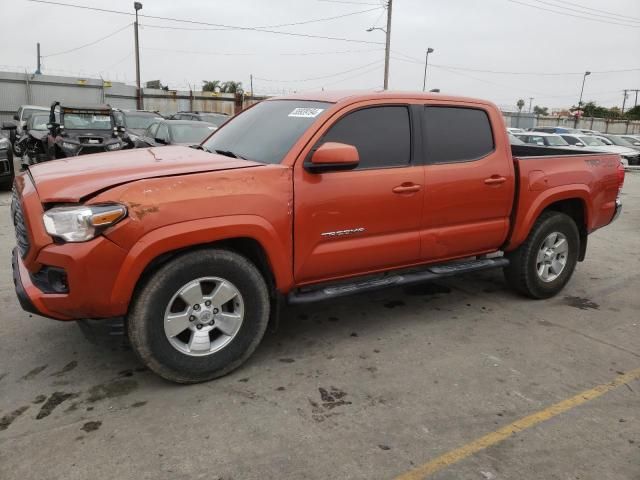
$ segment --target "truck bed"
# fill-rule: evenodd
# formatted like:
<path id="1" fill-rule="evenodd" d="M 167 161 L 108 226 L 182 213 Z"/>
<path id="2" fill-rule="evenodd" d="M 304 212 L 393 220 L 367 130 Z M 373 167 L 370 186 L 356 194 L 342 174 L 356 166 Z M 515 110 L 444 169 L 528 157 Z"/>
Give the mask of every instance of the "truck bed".
<path id="1" fill-rule="evenodd" d="M 517 180 L 516 196 L 511 219 L 512 230 L 505 249 L 519 245 L 524 241 L 533 223 L 547 206 L 568 200 L 585 215 L 586 231 L 580 233 L 585 235 L 611 222 L 614 216 L 618 194 L 621 159 L 618 154 L 592 153 L 579 153 L 569 150 L 544 147 L 512 145 L 513 158 Z"/>

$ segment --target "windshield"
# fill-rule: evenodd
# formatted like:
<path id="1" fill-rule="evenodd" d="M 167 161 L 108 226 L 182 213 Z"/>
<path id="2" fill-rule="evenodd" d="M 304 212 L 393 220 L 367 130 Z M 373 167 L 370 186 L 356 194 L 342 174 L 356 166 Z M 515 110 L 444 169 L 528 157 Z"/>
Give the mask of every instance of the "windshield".
<path id="1" fill-rule="evenodd" d="M 30 130 L 43 131 L 47 130 L 47 126 L 49 119 L 49 115 L 37 113 L 39 114 L 33 114 L 29 121 L 29 126 Z"/>
<path id="2" fill-rule="evenodd" d="M 221 115 L 205 114 L 201 114 L 200 116 L 203 121 L 210 123 L 218 127 L 220 126 L 228 120 L 229 120 L 230 116 Z"/>
<path id="3" fill-rule="evenodd" d="M 203 144 L 203 148 L 211 152 L 220 151 L 233 152 L 236 156 L 263 163 L 280 163 L 294 144 L 309 127 L 314 122 L 332 105 L 326 102 L 293 100 L 274 100 L 261 102 L 230 120 L 207 141 Z"/>
<path id="4" fill-rule="evenodd" d="M 155 114 L 151 113 L 125 113 L 124 116 L 124 123 L 127 128 L 134 129 L 142 129 L 146 130 L 154 121 L 162 120 L 162 118 Z"/>
<path id="5" fill-rule="evenodd" d="M 94 113 L 64 113 L 63 117 L 64 127 L 68 129 L 101 130 L 110 130 L 112 127 L 110 114 Z"/>
<path id="6" fill-rule="evenodd" d="M 170 125 L 171 136 L 174 143 L 180 143 L 199 144 L 213 132 L 216 128 L 215 126 L 203 122 L 199 124 L 193 123 L 195 124 L 176 124 Z"/>
<path id="7" fill-rule="evenodd" d="M 558 136 L 549 136 L 548 135 L 547 140 L 548 145 L 555 146 L 565 146 L 569 145 L 562 137 Z"/>
<path id="8" fill-rule="evenodd" d="M 22 120 L 26 121 L 27 120 L 35 113 L 47 112 L 43 109 L 37 109 L 25 108 L 22 114 Z"/>
<path id="9" fill-rule="evenodd" d="M 594 137 L 584 136 L 579 137 L 579 138 L 581 142 L 588 146 L 604 146 L 605 144 L 596 138 Z"/>

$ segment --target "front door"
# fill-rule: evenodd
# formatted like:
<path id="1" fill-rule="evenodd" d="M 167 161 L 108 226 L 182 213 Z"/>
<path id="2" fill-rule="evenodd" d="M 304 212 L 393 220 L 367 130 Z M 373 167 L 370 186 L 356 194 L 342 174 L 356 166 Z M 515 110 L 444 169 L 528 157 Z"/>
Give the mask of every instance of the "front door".
<path id="1" fill-rule="evenodd" d="M 301 161 L 296 163 L 294 178 L 295 216 L 294 233 L 294 275 L 297 283 L 308 283 L 361 274 L 418 262 L 420 250 L 419 230 L 424 191 L 424 166 L 413 164 L 412 157 L 410 110 L 406 105 L 383 105 L 357 109 L 339 118 L 321 137 L 316 146 L 326 142 L 338 142 L 353 145 L 358 149 L 360 160 L 358 167 L 352 170 L 315 173 L 307 171 Z"/>

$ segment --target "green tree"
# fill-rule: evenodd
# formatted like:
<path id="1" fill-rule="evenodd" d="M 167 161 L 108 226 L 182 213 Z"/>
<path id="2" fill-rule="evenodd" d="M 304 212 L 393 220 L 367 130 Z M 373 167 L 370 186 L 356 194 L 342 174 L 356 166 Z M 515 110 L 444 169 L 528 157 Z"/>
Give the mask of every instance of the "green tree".
<path id="1" fill-rule="evenodd" d="M 625 117 L 632 120 L 640 120 L 640 105 L 634 106 L 636 107 L 631 108 L 625 112 Z"/>
<path id="2" fill-rule="evenodd" d="M 517 108 L 518 106 L 518 111 L 521 112 L 525 105 L 525 101 L 523 99 L 519 99 L 516 104 Z"/>
<path id="3" fill-rule="evenodd" d="M 537 105 L 535 107 L 534 105 L 533 112 L 537 115 L 542 115 L 544 116 L 549 115 L 548 108 L 546 107 L 541 107 Z"/>
<path id="4" fill-rule="evenodd" d="M 222 84 L 220 80 L 215 80 L 209 81 L 203 80 L 203 85 L 202 90 L 208 92 L 215 92 L 219 90 L 221 91 L 221 88 Z"/>
<path id="5" fill-rule="evenodd" d="M 242 93 L 242 82 L 231 81 L 227 81 L 222 84 L 221 91 L 225 93 L 231 93 L 235 94 L 238 93 Z"/>

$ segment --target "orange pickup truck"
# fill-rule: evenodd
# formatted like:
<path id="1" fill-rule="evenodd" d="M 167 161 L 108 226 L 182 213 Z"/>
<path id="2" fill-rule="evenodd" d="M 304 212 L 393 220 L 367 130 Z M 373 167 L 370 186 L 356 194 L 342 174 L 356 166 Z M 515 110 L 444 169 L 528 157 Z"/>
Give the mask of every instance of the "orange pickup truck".
<path id="1" fill-rule="evenodd" d="M 500 111 L 491 102 L 432 94 L 383 92 L 365 93 L 319 93 L 272 98 L 248 109 L 226 123 L 199 146 L 140 149 L 59 160 L 33 166 L 16 179 L 12 204 L 17 244 L 13 254 L 14 282 L 23 309 L 58 320 L 124 317 L 130 343 L 145 365 L 168 380 L 185 383 L 209 380 L 232 371 L 251 355 L 283 302 L 298 304 L 490 268 L 503 268 L 510 287 L 537 300 L 560 292 L 585 256 L 588 234 L 612 222 L 619 213 L 624 171 L 618 156 L 510 144 Z"/>

